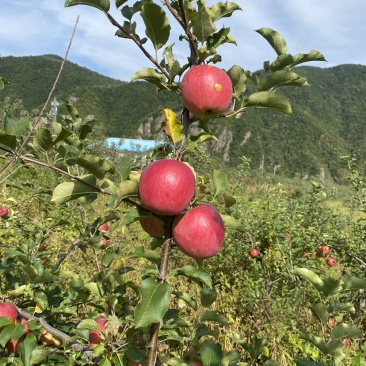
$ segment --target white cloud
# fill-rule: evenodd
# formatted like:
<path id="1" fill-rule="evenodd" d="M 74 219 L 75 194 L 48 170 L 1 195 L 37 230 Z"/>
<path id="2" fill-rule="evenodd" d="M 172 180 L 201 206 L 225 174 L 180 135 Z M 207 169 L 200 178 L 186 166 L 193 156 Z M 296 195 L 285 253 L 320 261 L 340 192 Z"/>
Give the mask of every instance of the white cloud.
<path id="1" fill-rule="evenodd" d="M 224 60 L 221 66 L 226 69 L 236 64 L 253 71 L 262 67 L 263 61 L 275 59 L 276 55 L 270 46 L 255 30 L 261 27 L 268 27 L 279 31 L 286 39 L 290 53 L 303 53 L 315 49 L 322 51 L 329 63 L 315 63 L 323 67 L 345 63 L 366 64 L 366 49 L 364 45 L 366 2 L 362 0 L 351 0 L 346 3 L 340 0 L 236 0 L 243 10 L 237 12 L 230 18 L 223 18 L 221 23 L 230 26 L 232 34 L 237 41 L 238 46 L 229 44 L 218 49 Z M 111 25 L 103 13 L 87 6 L 64 7 L 64 0 L 1 0 L 0 25 L 0 55 L 30 55 L 55 54 L 64 57 L 78 14 L 80 19 L 69 55 L 69 60 L 105 75 L 123 80 L 129 80 L 135 71 L 152 66 L 142 53 L 131 41 L 118 38 L 114 35 L 116 28 Z M 174 49 L 180 62 L 185 62 L 188 54 L 188 48 L 185 42 L 170 40 L 175 43 Z M 113 10 L 115 1 L 111 0 L 111 13 L 119 22 L 124 23 L 119 11 Z M 209 7 L 217 0 L 205 0 Z M 175 35 L 182 30 L 177 27 L 172 34 Z"/>

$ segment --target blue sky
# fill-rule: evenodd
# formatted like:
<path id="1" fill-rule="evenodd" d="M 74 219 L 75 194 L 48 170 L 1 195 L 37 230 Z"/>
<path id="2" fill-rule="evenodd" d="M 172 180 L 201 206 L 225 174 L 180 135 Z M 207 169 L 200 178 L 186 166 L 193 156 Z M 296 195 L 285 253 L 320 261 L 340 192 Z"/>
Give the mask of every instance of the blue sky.
<path id="1" fill-rule="evenodd" d="M 236 0 L 244 11 L 236 12 L 232 18 L 224 18 L 221 23 L 231 27 L 231 33 L 239 45 L 226 45 L 218 51 L 224 56 L 220 67 L 227 69 L 236 64 L 247 70 L 255 71 L 261 68 L 264 61 L 274 59 L 276 55 L 264 39 L 253 30 L 263 27 L 274 28 L 286 38 L 289 54 L 305 53 L 315 49 L 323 53 L 328 62 L 313 64 L 322 67 L 329 67 L 341 64 L 366 64 L 366 19 L 366 0 L 279 0 Z M 128 81 L 136 71 L 152 66 L 132 42 L 114 36 L 115 30 L 102 12 L 86 6 L 64 7 L 64 0 L 1 0 L 0 11 L 0 56 L 20 56 L 54 54 L 64 57 L 78 15 L 79 22 L 68 59 L 70 61 L 112 78 Z M 175 42 L 176 57 L 182 64 L 186 60 L 188 49 L 185 42 L 180 42 L 176 37 L 181 30 L 174 24 L 170 43 Z M 111 14 L 122 24 L 123 19 L 119 12 L 114 9 L 114 0 L 111 0 L 112 7 Z M 216 1 L 206 0 L 206 4 L 210 6 Z M 144 35 L 141 26 L 139 34 Z"/>

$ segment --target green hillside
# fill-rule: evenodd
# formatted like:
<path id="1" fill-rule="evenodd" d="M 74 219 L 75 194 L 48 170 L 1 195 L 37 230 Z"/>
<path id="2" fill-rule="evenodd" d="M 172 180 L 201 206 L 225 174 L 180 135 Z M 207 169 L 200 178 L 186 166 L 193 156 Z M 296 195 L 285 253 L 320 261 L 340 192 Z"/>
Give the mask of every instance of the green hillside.
<path id="1" fill-rule="evenodd" d="M 219 139 L 218 143 L 209 145 L 209 149 L 216 160 L 221 161 L 227 166 L 236 166 L 241 162 L 240 157 L 244 155 L 252 160 L 252 169 L 261 169 L 278 174 L 306 176 L 318 175 L 323 171 L 326 177 L 338 178 L 342 176 L 340 156 L 355 152 L 362 160 L 366 160 L 366 126 L 364 114 L 366 107 L 366 66 L 354 65 L 342 65 L 330 68 L 301 67 L 296 70 L 301 75 L 307 77 L 311 87 L 284 89 L 293 104 L 294 117 L 267 110 L 250 110 L 239 117 L 214 121 L 211 125 Z M 138 127 L 143 123 L 147 124 L 151 132 L 142 136 L 146 138 L 155 138 L 157 121 L 152 121 L 151 117 L 158 117 L 164 108 L 179 110 L 181 104 L 179 99 L 171 93 L 165 92 L 156 93 L 154 86 L 142 82 L 128 83 L 112 79 L 67 61 L 55 93 L 58 99 L 76 97 L 80 114 L 94 114 L 106 128 L 108 136 L 119 137 L 136 137 Z M 41 107 L 45 101 L 56 77 L 62 61 L 59 56 L 48 55 L 29 57 L 0 57 L 0 75 L 6 77 L 12 84 L 3 91 L 1 97 L 21 98 L 25 107 L 30 110 Z"/>

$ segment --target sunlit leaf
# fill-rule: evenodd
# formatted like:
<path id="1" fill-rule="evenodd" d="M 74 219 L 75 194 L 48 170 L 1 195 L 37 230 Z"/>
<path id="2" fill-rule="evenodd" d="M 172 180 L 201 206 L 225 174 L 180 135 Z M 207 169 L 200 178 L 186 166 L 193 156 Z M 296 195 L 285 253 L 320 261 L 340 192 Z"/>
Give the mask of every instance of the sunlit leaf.
<path id="1" fill-rule="evenodd" d="M 93 187 L 92 185 L 96 185 L 96 178 L 91 175 L 80 177 L 84 182 L 76 181 L 64 182 L 60 184 L 55 188 L 53 192 L 52 201 L 59 204 L 62 204 L 80 197 L 86 196 L 92 193 L 99 192 L 99 190 Z M 91 184 L 90 186 L 87 183 Z"/>
<path id="2" fill-rule="evenodd" d="M 221 216 L 223 220 L 225 228 L 236 230 L 243 232 L 245 232 L 246 231 L 242 223 L 243 222 L 241 222 L 233 217 L 228 215 L 225 215 L 221 214 Z"/>
<path id="3" fill-rule="evenodd" d="M 175 144 L 183 139 L 184 135 L 183 130 L 183 126 L 182 124 L 177 117 L 176 113 L 170 109 L 164 109 L 165 122 L 161 128 L 170 139 Z"/>
<path id="4" fill-rule="evenodd" d="M 222 348 L 220 343 L 214 343 L 211 341 L 206 341 L 201 345 L 200 350 L 200 356 L 204 365 L 207 366 L 220 366 L 223 355 L 223 353 Z"/>
<path id="5" fill-rule="evenodd" d="M 104 12 L 108 12 L 110 8 L 110 1 L 108 0 L 66 0 L 65 3 L 65 7 L 68 7 L 78 5 L 86 5 L 91 6 L 103 11 Z"/>
<path id="6" fill-rule="evenodd" d="M 136 72 L 132 77 L 130 81 L 132 82 L 133 81 L 141 79 L 146 81 L 152 84 L 154 84 L 160 87 L 164 87 L 166 80 L 165 76 L 157 71 L 156 69 L 152 68 L 147 68 L 147 69 Z"/>
<path id="7" fill-rule="evenodd" d="M 331 329 L 331 338 L 334 340 L 342 340 L 346 338 L 353 338 L 362 337 L 362 330 L 360 329 L 356 326 L 352 324 L 348 324 L 342 323 L 338 325 Z"/>
<path id="8" fill-rule="evenodd" d="M 166 15 L 165 11 L 158 5 L 154 3 L 146 2 L 142 7 L 142 11 L 141 13 L 146 29 L 145 28 L 146 34 L 153 44 L 156 51 L 165 45 L 169 38 L 170 32 L 171 26 L 170 28 L 169 20 Z"/>
<path id="9" fill-rule="evenodd" d="M 194 35 L 195 35 L 200 42 L 205 42 L 208 37 L 216 30 L 216 28 L 213 22 L 211 21 L 210 16 L 208 12 L 206 7 L 201 7 L 198 12 L 197 14 L 191 22 Z"/>
<path id="10" fill-rule="evenodd" d="M 265 91 L 259 92 L 252 94 L 247 98 L 246 98 L 242 104 L 242 106 L 247 108 L 252 107 L 267 108 L 274 109 L 281 112 L 288 114 L 292 114 L 292 109 L 289 100 L 285 97 L 277 93 Z"/>
<path id="11" fill-rule="evenodd" d="M 162 319 L 168 309 L 169 305 L 170 297 L 172 290 L 171 286 L 166 282 L 161 283 L 157 283 L 153 278 L 146 278 L 141 284 L 139 288 L 140 295 L 141 299 L 135 310 L 135 324 L 136 328 L 147 326 L 153 323 L 159 323 Z"/>
<path id="12" fill-rule="evenodd" d="M 324 284 L 320 277 L 317 274 L 310 270 L 306 268 L 295 268 L 293 272 L 298 275 L 302 277 L 308 281 L 321 293 L 323 292 L 323 286 Z"/>
<path id="13" fill-rule="evenodd" d="M 208 9 L 208 11 L 210 15 L 211 21 L 213 21 L 214 22 L 223 17 L 230 17 L 234 11 L 241 10 L 243 10 L 236 3 L 232 2 L 228 2 L 222 3 L 223 2 L 218 2 Z"/>
<path id="14" fill-rule="evenodd" d="M 25 129 L 30 125 L 29 120 L 26 118 L 13 118 L 9 117 L 6 113 L 4 124 L 4 129 L 5 133 L 9 135 L 20 136 Z"/>
<path id="15" fill-rule="evenodd" d="M 226 189 L 227 185 L 227 175 L 224 173 L 214 169 L 212 174 L 213 178 L 213 181 L 215 189 L 215 197 L 219 196 L 219 195 L 223 194 Z"/>
<path id="16" fill-rule="evenodd" d="M 270 44 L 277 54 L 278 55 L 286 54 L 287 52 L 287 47 L 285 39 L 276 31 L 272 29 L 268 28 L 261 28 L 257 30 L 256 31 L 256 32 L 262 35 Z"/>
<path id="17" fill-rule="evenodd" d="M 309 86 L 308 82 L 306 77 L 300 77 L 297 73 L 285 70 L 280 70 L 273 73 L 260 81 L 257 86 L 257 91 L 268 91 L 274 88 L 277 88 L 285 86 Z"/>
<path id="18" fill-rule="evenodd" d="M 233 98 L 237 98 L 245 92 L 247 84 L 247 77 L 244 71 L 240 66 L 234 65 L 227 72 L 227 73 L 231 80 L 233 85 Z"/>
<path id="19" fill-rule="evenodd" d="M 182 275 L 188 278 L 189 278 L 202 286 L 203 284 L 211 288 L 212 284 L 210 275 L 207 271 L 200 267 L 199 268 L 188 265 L 185 266 L 177 270 L 177 275 Z"/>

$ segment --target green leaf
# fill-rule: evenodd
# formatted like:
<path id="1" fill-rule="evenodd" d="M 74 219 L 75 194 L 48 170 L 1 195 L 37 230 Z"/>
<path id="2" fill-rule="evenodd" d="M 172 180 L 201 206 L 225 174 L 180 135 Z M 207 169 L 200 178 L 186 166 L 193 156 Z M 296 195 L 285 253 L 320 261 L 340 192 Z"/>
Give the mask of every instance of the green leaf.
<path id="1" fill-rule="evenodd" d="M 29 333 L 22 342 L 18 345 L 17 349 L 21 356 L 21 359 L 24 366 L 30 366 L 34 365 L 34 363 L 32 359 L 32 354 L 37 347 L 37 339 L 33 334 Z"/>
<path id="2" fill-rule="evenodd" d="M 200 267 L 198 268 L 188 265 L 178 269 L 176 273 L 178 275 L 182 275 L 188 278 L 189 278 L 197 283 L 202 287 L 203 284 L 209 287 L 210 288 L 212 288 L 212 284 L 210 275 L 207 271 Z"/>
<path id="3" fill-rule="evenodd" d="M 280 362 L 273 360 L 268 360 L 262 365 L 265 366 L 281 366 Z"/>
<path id="4" fill-rule="evenodd" d="M 3 90 L 5 86 L 5 85 L 10 84 L 11 84 L 6 78 L 2 77 L 0 77 L 0 90 Z"/>
<path id="5" fill-rule="evenodd" d="M 205 289 L 201 289 L 199 296 L 200 296 L 200 299 L 202 306 L 207 308 L 211 306 L 216 299 L 216 293 L 215 289 L 211 289 L 203 288 Z"/>
<path id="6" fill-rule="evenodd" d="M 29 120 L 26 118 L 10 118 L 7 114 L 5 117 L 4 125 L 4 129 L 5 133 L 9 135 L 20 136 L 25 129 L 30 125 Z"/>
<path id="7" fill-rule="evenodd" d="M 317 337 L 309 333 L 302 333 L 301 335 L 300 333 L 300 338 L 312 344 L 322 352 L 322 353 L 327 354 L 327 350 L 325 342 L 319 337 Z"/>
<path id="8" fill-rule="evenodd" d="M 136 72 L 132 77 L 130 81 L 132 82 L 133 81 L 141 79 L 146 81 L 152 84 L 159 86 L 160 88 L 164 88 L 164 87 L 166 80 L 165 76 L 157 71 L 156 69 L 152 68 L 147 68 L 147 69 Z"/>
<path id="9" fill-rule="evenodd" d="M 216 197 L 222 194 L 226 190 L 227 182 L 227 175 L 217 170 L 213 170 L 213 181 L 215 189 L 215 193 L 214 197 Z"/>
<path id="10" fill-rule="evenodd" d="M 160 255 L 154 250 L 144 250 L 146 249 L 142 246 L 136 248 L 131 252 L 130 252 L 126 258 L 128 259 L 133 258 L 145 258 L 154 263 L 157 265 L 159 265 L 161 260 L 160 257 Z"/>
<path id="11" fill-rule="evenodd" d="M 325 305 L 321 303 L 318 303 L 313 306 L 309 306 L 310 309 L 313 315 L 318 321 L 322 323 L 326 323 L 327 322 L 329 318 L 329 314 Z"/>
<path id="12" fill-rule="evenodd" d="M 197 13 L 197 14 L 191 22 L 193 33 L 201 43 L 204 43 L 209 36 L 216 30 L 216 28 L 213 22 L 211 21 L 210 16 L 208 12 L 206 7 L 201 7 Z"/>
<path id="13" fill-rule="evenodd" d="M 222 346 L 218 343 L 214 343 L 210 341 L 206 341 L 201 345 L 200 350 L 200 356 L 202 360 L 203 365 L 206 366 L 220 366 L 223 355 Z"/>
<path id="14" fill-rule="evenodd" d="M 0 131 L 0 144 L 10 148 L 10 149 L 14 150 L 16 149 L 16 145 L 17 139 L 16 141 L 16 136 L 8 134 L 7 135 L 4 131 Z"/>
<path id="15" fill-rule="evenodd" d="M 296 365 L 297 366 L 327 366 L 324 363 L 320 362 L 318 362 L 306 359 L 299 359 L 295 361 Z"/>
<path id="16" fill-rule="evenodd" d="M 126 180 L 128 178 L 131 171 L 131 165 L 133 161 L 133 158 L 130 156 L 124 156 L 120 158 L 118 164 L 115 168 L 115 169 L 120 176 L 122 180 Z"/>
<path id="17" fill-rule="evenodd" d="M 322 291 L 324 296 L 327 297 L 333 297 L 337 295 L 341 292 L 343 288 L 343 284 L 342 280 L 338 280 L 330 277 L 328 277 L 324 279 L 323 291 Z"/>
<path id="18" fill-rule="evenodd" d="M 138 192 L 138 184 L 136 181 L 126 180 L 118 184 L 117 189 L 118 197 L 121 199 L 132 195 L 136 195 Z"/>
<path id="19" fill-rule="evenodd" d="M 154 323 L 158 323 L 162 320 L 164 315 L 168 309 L 169 305 L 170 297 L 172 290 L 171 286 L 166 282 L 161 283 L 157 283 L 153 278 L 147 278 L 140 284 L 139 291 L 141 299 L 140 303 L 136 306 L 135 311 L 135 327 L 140 328 Z"/>
<path id="20" fill-rule="evenodd" d="M 258 92 L 251 95 L 243 101 L 242 107 L 247 107 L 245 108 L 251 107 L 270 108 L 288 114 L 292 115 L 292 109 L 289 100 L 285 97 L 277 93 L 265 91 L 261 91 L 263 92 Z"/>
<path id="21" fill-rule="evenodd" d="M 270 44 L 277 54 L 278 55 L 282 55 L 287 53 L 287 47 L 285 39 L 276 31 L 272 29 L 268 28 L 261 28 L 257 30 L 256 31 L 256 32 L 263 36 Z"/>
<path id="22" fill-rule="evenodd" d="M 360 278 L 352 276 L 346 276 L 342 277 L 343 286 L 343 290 L 347 291 L 362 290 L 360 289 L 366 290 L 366 279 L 364 278 Z"/>
<path id="23" fill-rule="evenodd" d="M 76 164 L 85 169 L 94 175 L 99 179 L 103 179 L 107 172 L 112 172 L 113 169 L 109 162 L 105 159 L 101 159 L 100 157 L 93 155 L 83 155 L 85 156 L 71 158 L 66 160 L 68 164 Z"/>
<path id="24" fill-rule="evenodd" d="M 302 277 L 308 281 L 317 289 L 319 293 L 322 293 L 323 291 L 323 286 L 324 284 L 320 277 L 312 271 L 306 268 L 295 268 L 293 272 L 298 275 Z"/>
<path id="25" fill-rule="evenodd" d="M 240 66 L 234 65 L 227 72 L 227 73 L 231 80 L 233 85 L 233 96 L 234 98 L 238 98 L 245 92 L 247 84 L 247 77 L 245 72 Z"/>
<path id="26" fill-rule="evenodd" d="M 346 338 L 353 338 L 362 337 L 363 331 L 356 326 L 352 324 L 348 324 L 342 323 L 332 328 L 332 329 L 330 334 L 332 339 L 335 340 L 342 340 Z"/>
<path id="27" fill-rule="evenodd" d="M 146 28 L 146 34 L 152 42 L 154 46 L 155 50 L 162 48 L 167 42 L 169 38 L 171 26 L 170 28 L 169 20 L 166 15 L 165 11 L 158 5 L 153 3 L 146 2 L 143 6 L 141 14 Z"/>
<path id="28" fill-rule="evenodd" d="M 246 232 L 246 230 L 242 223 L 243 222 L 241 222 L 232 216 L 220 214 L 223 220 L 225 228 L 236 230 L 242 232 Z"/>
<path id="29" fill-rule="evenodd" d="M 229 324 L 227 319 L 224 315 L 219 313 L 215 311 L 207 311 L 201 316 L 200 321 L 203 322 L 207 321 L 212 322 L 216 322 L 223 326 L 228 326 Z"/>
<path id="30" fill-rule="evenodd" d="M 222 3 L 223 2 L 218 2 L 208 9 L 209 15 L 210 13 L 210 18 L 212 22 L 215 22 L 219 19 L 225 17 L 230 17 L 234 11 L 241 10 L 242 10 L 236 3 L 232 2 L 228 2 Z"/>
<path id="31" fill-rule="evenodd" d="M 230 207 L 236 204 L 236 199 L 232 196 L 227 194 L 223 194 L 224 203 L 226 208 Z"/>
<path id="32" fill-rule="evenodd" d="M 64 182 L 60 184 L 54 189 L 53 194 L 51 201 L 52 201 L 58 204 L 62 204 L 67 202 L 71 200 L 74 200 L 80 197 L 83 197 L 96 192 L 99 192 L 99 190 L 84 183 L 89 183 L 89 184 L 96 185 L 96 179 L 93 175 L 88 175 L 80 178 L 85 182 L 76 181 Z"/>
<path id="33" fill-rule="evenodd" d="M 173 291 L 173 295 L 177 297 L 177 298 L 182 300 L 185 302 L 195 310 L 199 309 L 198 308 L 197 303 L 188 293 L 179 291 Z"/>
<path id="34" fill-rule="evenodd" d="M 103 11 L 104 12 L 108 12 L 110 8 L 110 1 L 108 0 L 66 0 L 65 3 L 65 7 L 68 7 L 78 5 L 86 5 L 91 6 Z"/>
<path id="35" fill-rule="evenodd" d="M 116 7 L 117 9 L 121 7 L 122 5 L 128 1 L 129 0 L 115 0 Z"/>
<path id="36" fill-rule="evenodd" d="M 305 54 L 298 54 L 294 56 L 294 61 L 291 65 L 291 69 L 292 68 L 300 64 L 313 61 L 326 61 L 326 60 L 322 54 L 319 51 L 313 50 L 309 52 L 311 53 Z"/>
<path id="37" fill-rule="evenodd" d="M 257 91 L 270 91 L 270 90 L 285 86 L 309 86 L 308 82 L 306 77 L 300 77 L 297 73 L 285 70 L 280 70 L 273 73 L 260 81 L 257 86 Z"/>

